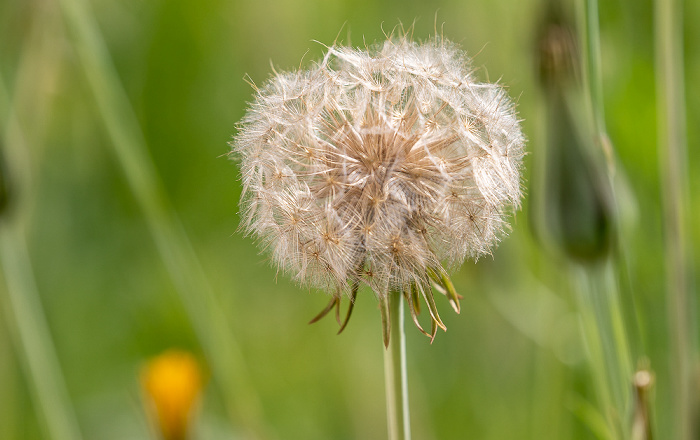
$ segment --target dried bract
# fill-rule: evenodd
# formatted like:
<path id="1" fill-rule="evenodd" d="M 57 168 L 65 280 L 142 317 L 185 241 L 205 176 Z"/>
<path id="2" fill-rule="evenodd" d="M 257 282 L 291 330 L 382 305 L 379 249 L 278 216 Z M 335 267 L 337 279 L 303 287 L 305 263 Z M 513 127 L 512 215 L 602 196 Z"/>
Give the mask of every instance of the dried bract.
<path id="1" fill-rule="evenodd" d="M 258 90 L 233 142 L 233 155 L 240 160 L 243 189 L 241 212 L 243 229 L 260 239 L 262 248 L 269 251 L 275 264 L 301 284 L 324 289 L 335 294 L 327 311 L 337 304 L 344 291 L 355 297 L 359 285 L 366 284 L 382 299 L 391 291 L 401 291 L 408 300 L 415 323 L 420 296 L 428 303 L 434 328 L 443 326 L 434 307 L 431 283 L 447 295 L 457 311 L 458 298 L 443 267 L 456 267 L 466 259 L 489 253 L 506 226 L 504 218 L 510 208 L 518 208 L 521 197 L 520 172 L 524 141 L 512 102 L 500 86 L 476 82 L 465 55 L 450 42 L 439 38 L 417 44 L 404 37 L 392 39 L 371 51 L 331 46 L 323 59 L 308 70 L 278 74 Z"/>

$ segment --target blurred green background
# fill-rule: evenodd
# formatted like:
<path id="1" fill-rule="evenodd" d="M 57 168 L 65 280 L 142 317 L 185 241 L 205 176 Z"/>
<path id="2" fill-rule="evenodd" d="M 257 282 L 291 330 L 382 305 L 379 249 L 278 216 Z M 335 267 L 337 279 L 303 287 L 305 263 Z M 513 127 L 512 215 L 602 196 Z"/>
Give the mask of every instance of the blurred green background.
<path id="1" fill-rule="evenodd" d="M 299 288 L 269 266 L 252 241 L 237 234 L 238 170 L 227 158 L 228 143 L 253 94 L 244 76 L 261 85 L 270 76 L 271 62 L 277 70 L 295 69 L 321 57 L 324 45 L 339 40 L 356 45 L 378 41 L 401 21 L 418 40 L 432 36 L 436 27 L 471 55 L 480 80 L 500 80 L 516 100 L 528 143 L 526 186 L 537 180 L 532 164 L 543 147 L 542 100 L 535 73 L 535 43 L 546 2 L 531 0 L 460 1 L 281 0 L 239 1 L 131 0 L 1 0 L 0 9 L 1 142 L 10 203 L 3 216 L 19 215 L 39 296 L 78 425 L 85 439 L 152 439 L 139 390 L 139 370 L 146 360 L 174 346 L 194 352 L 205 364 L 219 343 L 232 348 L 231 384 L 212 379 L 206 387 L 196 428 L 200 439 L 259 437 L 275 439 L 378 439 L 386 437 L 381 331 L 377 302 L 370 291 L 362 291 L 348 328 L 339 336 L 332 316 L 312 326 L 305 324 L 325 306 L 328 296 Z M 533 235 L 528 199 L 512 220 L 513 230 L 491 257 L 465 264 L 452 278 L 463 298 L 461 315 L 455 315 L 442 297 L 437 303 L 448 330 L 431 343 L 412 326 L 407 326 L 409 379 L 413 433 L 415 439 L 596 439 L 580 408 L 597 403 L 581 337 L 574 289 L 560 258 L 542 249 Z M 629 320 L 633 364 L 646 356 L 656 375 L 655 423 L 661 435 L 668 428 L 669 338 L 665 296 L 663 231 L 656 125 L 652 3 L 614 0 L 600 3 L 600 21 L 607 126 L 629 189 L 620 195 L 627 214 L 624 233 L 627 258 L 618 268 L 618 283 Z M 190 305 L 182 298 L 113 148 L 116 134 L 105 129 L 104 109 L 118 111 L 132 108 L 166 196 L 201 264 L 212 294 L 189 291 Z M 2 300 L 0 314 L 0 439 L 46 439 L 10 305 Z M 700 33 L 690 17 L 700 17 L 700 1 L 686 1 L 685 63 L 689 150 L 690 219 L 700 215 L 700 128 Z M 80 34 L 67 18 L 71 5 L 84 5 L 95 19 L 129 107 L 100 106 L 80 45 Z M 191 312 L 200 299 L 225 317 L 229 334 L 197 333 L 191 316 L 207 317 L 211 310 Z M 687 239 L 691 248 L 700 241 L 700 222 L 692 221 Z M 12 149 L 22 152 L 22 167 L 14 168 Z M 238 382 L 249 388 L 237 394 Z"/>

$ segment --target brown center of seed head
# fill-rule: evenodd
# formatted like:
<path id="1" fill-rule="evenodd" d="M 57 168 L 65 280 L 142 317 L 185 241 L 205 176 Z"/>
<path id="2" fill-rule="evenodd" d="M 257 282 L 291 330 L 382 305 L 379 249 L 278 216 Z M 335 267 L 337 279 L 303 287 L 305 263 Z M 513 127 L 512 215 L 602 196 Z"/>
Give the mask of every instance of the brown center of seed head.
<path id="1" fill-rule="evenodd" d="M 263 246 L 271 252 L 273 261 L 301 283 L 337 292 L 364 281 L 380 296 L 389 289 L 400 290 L 429 288 L 427 273 L 440 273 L 443 264 L 458 265 L 468 256 L 475 257 L 489 252 L 504 230 L 506 209 L 518 206 L 520 199 L 520 172 L 524 140 L 511 102 L 500 86 L 475 82 L 464 54 L 446 40 L 436 39 L 420 44 L 400 38 L 389 40 L 376 50 L 366 51 L 345 47 L 331 47 L 323 60 L 306 71 L 279 74 L 257 92 L 256 100 L 244 119 L 233 146 L 239 156 L 244 189 L 241 203 L 243 222 L 247 231 L 259 237 Z"/>

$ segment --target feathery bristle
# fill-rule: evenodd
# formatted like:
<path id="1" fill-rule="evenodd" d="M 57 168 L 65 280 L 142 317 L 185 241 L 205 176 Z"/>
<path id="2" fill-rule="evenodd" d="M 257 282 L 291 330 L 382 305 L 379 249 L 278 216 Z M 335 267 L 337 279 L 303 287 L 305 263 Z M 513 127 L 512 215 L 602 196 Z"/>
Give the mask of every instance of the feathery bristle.
<path id="1" fill-rule="evenodd" d="M 234 155 L 240 160 L 243 190 L 241 205 L 243 229 L 259 238 L 276 265 L 300 283 L 340 294 L 358 283 L 367 283 L 379 297 L 391 291 L 431 290 L 429 272 L 443 273 L 442 264 L 453 267 L 490 251 L 504 231 L 506 211 L 519 207 L 521 196 L 520 172 L 524 140 L 512 103 L 500 86 L 475 82 L 466 56 L 448 41 L 438 38 L 419 44 L 404 38 L 391 39 L 373 52 L 345 47 L 330 47 L 323 60 L 308 70 L 278 74 L 259 90 L 232 144 Z"/>

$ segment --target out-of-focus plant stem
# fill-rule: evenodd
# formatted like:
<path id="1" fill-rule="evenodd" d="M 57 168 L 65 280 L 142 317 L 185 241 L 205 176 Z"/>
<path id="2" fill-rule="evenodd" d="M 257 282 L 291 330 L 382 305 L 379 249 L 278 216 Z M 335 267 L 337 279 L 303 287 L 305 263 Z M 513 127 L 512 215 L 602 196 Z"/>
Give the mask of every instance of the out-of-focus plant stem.
<path id="1" fill-rule="evenodd" d="M 614 274 L 614 264 L 609 260 L 594 267 L 582 268 L 578 272 L 579 306 L 586 345 L 588 350 L 596 389 L 605 419 L 608 423 L 612 438 L 622 440 L 629 438 L 629 429 L 627 415 L 631 404 L 630 387 L 632 368 L 626 330 L 620 307 L 619 297 Z"/>
<path id="2" fill-rule="evenodd" d="M 655 47 L 657 91 L 658 149 L 660 167 L 666 255 L 666 298 L 671 352 L 670 363 L 672 394 L 673 433 L 669 433 L 670 437 L 681 440 L 696 438 L 692 430 L 693 399 L 691 393 L 694 388 L 692 378 L 692 363 L 697 360 L 693 336 L 697 331 L 692 325 L 692 309 L 689 278 L 690 253 L 688 248 L 687 219 L 688 176 L 687 172 L 686 119 L 685 108 L 682 39 L 683 31 L 682 0 L 656 0 L 655 5 Z"/>
<path id="3" fill-rule="evenodd" d="M 25 371 L 29 372 L 35 402 L 40 409 L 48 438 L 56 440 L 77 440 L 81 438 L 77 420 L 66 387 L 63 376 L 36 287 L 23 233 L 7 224 L 1 224 L 0 229 L 0 256 L 7 286 L 3 295 L 9 313 L 8 322 L 14 329 L 17 350 L 22 352 Z"/>
<path id="4" fill-rule="evenodd" d="M 584 10 L 582 16 L 585 22 L 582 27 L 584 34 L 583 43 L 584 49 L 583 53 L 585 57 L 584 83 L 584 87 L 586 94 L 590 99 L 590 103 L 594 118 L 594 128 L 597 136 L 606 132 L 603 99 L 602 73 L 601 64 L 600 35 L 599 27 L 598 8 L 597 0 L 585 0 L 583 6 Z"/>
<path id="5" fill-rule="evenodd" d="M 632 419 L 632 423 L 631 440 L 652 440 L 654 439 L 651 421 L 651 411 L 650 396 L 654 381 L 654 378 L 651 372 L 644 368 L 639 368 L 635 374 L 633 382 L 635 391 L 635 404 Z"/>
<path id="6" fill-rule="evenodd" d="M 387 405 L 387 415 L 389 440 L 410 440 L 410 422 L 407 377 L 406 348 L 403 313 L 403 298 L 399 292 L 390 292 L 383 301 L 388 301 L 386 306 L 390 323 L 390 338 L 384 353 L 385 378 Z"/>
<path id="7" fill-rule="evenodd" d="M 623 274 L 629 275 L 629 269 L 626 265 L 627 247 L 622 229 L 625 225 L 623 218 L 625 214 L 621 206 L 621 197 L 633 197 L 630 191 L 618 193 L 618 189 L 624 189 L 627 185 L 625 176 L 617 170 L 614 147 L 608 136 L 605 118 L 604 97 L 602 73 L 601 49 L 598 0 L 585 0 L 580 12 L 583 21 L 581 25 L 585 49 L 582 54 L 584 58 L 584 86 L 592 114 L 593 126 L 596 147 L 600 149 L 607 165 L 608 176 L 612 189 L 611 193 L 616 229 L 617 265 L 624 269 Z M 626 315 L 632 321 L 628 327 L 635 335 L 634 342 L 640 339 L 636 314 L 631 311 Z M 631 308 L 636 308 L 634 298 L 629 295 L 625 295 L 624 305 Z M 628 204 L 633 202 L 627 200 Z"/>
<path id="8" fill-rule="evenodd" d="M 601 375 L 607 379 L 598 378 L 598 393 L 604 401 L 606 418 L 612 425 L 612 431 L 616 438 L 623 439 L 629 438 L 630 427 L 627 418 L 631 402 L 630 384 L 633 372 L 631 347 L 625 317 L 633 314 L 623 312 L 620 299 L 615 257 L 620 255 L 621 250 L 612 250 L 599 264 L 586 267 L 584 282 L 586 293 L 581 296 L 585 327 L 596 326 L 595 331 L 589 327 L 587 331 L 587 343 L 593 351 L 592 358 L 594 374 Z M 581 37 L 585 95 L 590 103 L 593 145 L 597 151 L 591 151 L 594 163 L 605 160 L 606 172 L 599 174 L 599 178 L 609 180 L 605 186 L 609 188 L 610 218 L 611 227 L 618 232 L 620 212 L 615 193 L 615 157 L 606 131 L 603 92 L 599 19 L 597 0 L 585 0 L 579 3 L 579 13 L 582 33 Z M 617 249 L 625 249 L 617 240 L 613 240 Z M 586 310 L 593 314 L 589 319 L 585 319 Z"/>
<path id="9" fill-rule="evenodd" d="M 185 307 L 211 367 L 214 379 L 222 390 L 227 408 L 241 429 L 254 431 L 257 436 L 262 436 L 261 407 L 258 396 L 249 379 L 249 373 L 219 299 L 209 284 L 205 273 L 177 216 L 171 207 L 148 152 L 145 140 L 138 121 L 118 76 L 102 36 L 88 6 L 84 0 L 60 0 L 60 4 L 67 27 L 71 32 L 73 44 L 81 62 L 101 116 L 132 191 L 144 215 L 157 247 Z"/>
<path id="10" fill-rule="evenodd" d="M 63 375 L 37 289 L 27 249 L 22 226 L 22 216 L 10 215 L 18 213 L 14 212 L 3 212 L 0 221 L 0 260 L 7 289 L 0 289 L 0 299 L 7 314 L 7 325 L 15 341 L 15 349 L 19 352 L 32 389 L 33 398 L 41 417 L 46 437 L 55 440 L 78 440 L 82 438 L 77 419 L 65 383 Z M 22 132 L 2 78 L 0 78 L 0 144 L 5 144 L 9 148 L 21 150 L 27 149 Z M 16 157 L 16 154 L 7 154 L 8 157 Z M 19 174 L 17 168 L 13 167 L 15 174 Z"/>

